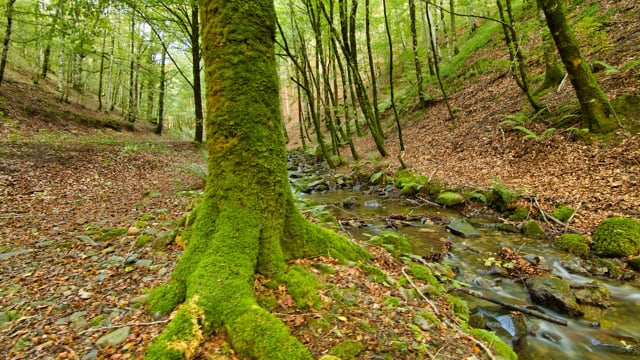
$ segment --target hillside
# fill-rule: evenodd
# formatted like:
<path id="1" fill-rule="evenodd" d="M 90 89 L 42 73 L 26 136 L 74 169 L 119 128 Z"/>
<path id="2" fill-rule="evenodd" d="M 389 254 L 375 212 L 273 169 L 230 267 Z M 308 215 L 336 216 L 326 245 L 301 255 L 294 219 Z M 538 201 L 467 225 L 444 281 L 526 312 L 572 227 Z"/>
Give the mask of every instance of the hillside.
<path id="1" fill-rule="evenodd" d="M 590 233 L 601 220 L 616 215 L 640 218 L 640 67 L 640 17 L 635 0 L 584 3 L 575 10 L 577 14 L 594 4 L 601 4 L 597 14 L 614 13 L 605 25 L 607 47 L 591 49 L 589 39 L 579 32 L 577 37 L 586 44 L 585 55 L 591 62 L 610 65 L 610 72 L 600 68 L 596 73 L 599 83 L 624 120 L 624 127 L 606 136 L 591 135 L 579 138 L 570 127 L 560 128 L 541 140 L 523 139 L 526 134 L 501 124 L 507 114 L 525 118 L 533 114 L 524 96 L 509 73 L 508 67 L 497 66 L 479 75 L 474 75 L 479 66 L 493 60 L 508 62 L 509 57 L 500 32 L 496 32 L 486 45 L 474 53 L 461 68 L 453 82 L 463 79 L 461 90 L 450 95 L 451 106 L 457 110 L 455 121 L 449 121 L 446 106 L 437 92 L 427 110 L 406 109 L 402 115 L 404 140 L 406 151 L 404 158 L 411 170 L 453 187 L 474 188 L 489 188 L 496 179 L 501 179 L 510 189 L 525 189 L 528 197 L 536 196 L 541 208 L 550 213 L 558 203 L 579 209 L 571 224 L 579 232 Z M 564 116 L 572 116 L 575 120 L 570 126 L 579 127 L 578 106 L 574 91 L 567 78 L 561 87 L 549 92 L 539 100 L 549 108 L 549 114 L 537 118 L 525 126 L 539 135 Z M 367 136 L 355 140 L 358 152 L 364 159 L 361 163 L 373 168 L 372 173 L 381 169 L 391 173 L 398 169 L 399 146 L 394 126 L 390 121 L 386 145 L 391 155 L 388 159 L 378 159 L 373 141 Z M 541 58 L 531 57 L 528 64 L 531 77 L 540 79 L 544 71 Z M 297 123 L 288 123 L 289 135 L 293 133 L 289 148 L 299 147 Z M 526 47 L 531 54 L 540 45 L 540 38 L 533 37 Z M 523 201 L 526 206 L 536 213 L 533 202 Z M 617 106 L 618 100 L 631 99 L 627 105 Z M 350 158 L 348 148 L 342 148 L 343 157 Z M 347 165 L 343 170 L 350 171 L 352 165 Z"/>

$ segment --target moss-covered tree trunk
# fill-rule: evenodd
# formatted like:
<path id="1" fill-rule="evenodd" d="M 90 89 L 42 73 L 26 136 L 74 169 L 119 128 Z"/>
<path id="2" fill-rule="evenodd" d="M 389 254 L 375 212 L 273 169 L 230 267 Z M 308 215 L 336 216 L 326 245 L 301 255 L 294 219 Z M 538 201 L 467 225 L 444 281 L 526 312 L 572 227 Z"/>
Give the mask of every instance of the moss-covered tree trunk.
<path id="1" fill-rule="evenodd" d="M 606 96 L 598 84 L 592 73 L 589 65 L 582 56 L 576 39 L 566 19 L 563 2 L 559 0 L 537 0 L 539 6 L 544 12 L 548 26 L 575 91 L 581 107 L 582 115 L 582 127 L 589 128 L 592 132 L 603 133 L 615 129 L 617 125 L 613 111 Z"/>
<path id="2" fill-rule="evenodd" d="M 366 257 L 364 251 L 347 240 L 304 219 L 296 209 L 287 179 L 285 147 L 281 129 L 278 84 L 274 54 L 275 11 L 271 0 L 201 0 L 200 4 L 207 101 L 206 131 L 209 154 L 207 184 L 201 203 L 191 216 L 193 222 L 184 233 L 188 246 L 167 283 L 153 290 L 149 300 L 152 311 L 166 313 L 183 303 L 163 332 L 147 350 L 147 359 L 174 359 L 188 358 L 194 353 L 209 331 L 223 330 L 240 356 L 261 359 L 301 359 L 312 358 L 307 349 L 289 333 L 285 325 L 257 304 L 253 294 L 253 275 L 258 272 L 275 279 L 282 277 L 288 259 L 321 254 L 354 259 Z"/>

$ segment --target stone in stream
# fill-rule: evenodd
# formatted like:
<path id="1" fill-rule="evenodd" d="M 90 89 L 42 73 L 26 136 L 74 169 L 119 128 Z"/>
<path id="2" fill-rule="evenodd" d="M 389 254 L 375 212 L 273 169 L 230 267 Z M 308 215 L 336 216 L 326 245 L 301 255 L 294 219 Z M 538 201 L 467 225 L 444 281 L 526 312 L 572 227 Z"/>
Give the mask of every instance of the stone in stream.
<path id="1" fill-rule="evenodd" d="M 472 225 L 468 223 L 463 220 L 453 220 L 447 225 L 447 229 L 449 229 L 452 234 L 465 238 L 478 238 L 480 235 L 479 231 Z"/>
<path id="2" fill-rule="evenodd" d="M 570 286 L 578 303 L 589 305 L 605 309 L 610 307 L 611 303 L 611 294 L 608 288 L 598 281 L 592 281 L 587 283 L 572 283 Z"/>
<path id="3" fill-rule="evenodd" d="M 580 308 L 577 303 L 576 298 L 572 292 L 569 283 L 562 279 L 557 277 L 536 277 L 526 280 L 526 287 L 533 303 L 539 305 L 544 306 L 570 316 L 577 317 L 583 316 L 584 312 Z"/>

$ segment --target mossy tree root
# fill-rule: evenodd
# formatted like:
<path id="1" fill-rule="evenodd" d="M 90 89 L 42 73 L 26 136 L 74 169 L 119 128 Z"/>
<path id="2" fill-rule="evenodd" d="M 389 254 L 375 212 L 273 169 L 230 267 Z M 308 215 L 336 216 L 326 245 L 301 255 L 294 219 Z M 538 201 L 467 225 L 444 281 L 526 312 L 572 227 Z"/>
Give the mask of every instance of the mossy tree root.
<path id="1" fill-rule="evenodd" d="M 153 290 L 149 298 L 151 310 L 155 312 L 167 313 L 179 304 L 184 303 L 162 333 L 147 349 L 146 359 L 180 359 L 189 358 L 194 354 L 208 332 L 224 329 L 236 353 L 256 359 L 311 359 L 310 353 L 288 330 L 280 320 L 258 305 L 253 293 L 253 276 L 257 271 L 280 280 L 287 258 L 326 255 L 341 259 L 366 259 L 368 255 L 363 249 L 340 236 L 307 221 L 291 206 L 291 216 L 287 216 L 282 223 L 278 248 L 273 248 L 273 234 L 267 234 L 261 220 L 265 216 L 234 206 L 225 207 L 225 211 L 218 214 L 215 208 L 203 202 L 198 210 L 198 217 L 192 227 L 185 233 L 189 240 L 188 248 L 180 259 L 168 283 Z M 267 260 L 260 260 L 264 256 L 269 256 Z M 280 265 L 273 266 L 279 260 Z"/>

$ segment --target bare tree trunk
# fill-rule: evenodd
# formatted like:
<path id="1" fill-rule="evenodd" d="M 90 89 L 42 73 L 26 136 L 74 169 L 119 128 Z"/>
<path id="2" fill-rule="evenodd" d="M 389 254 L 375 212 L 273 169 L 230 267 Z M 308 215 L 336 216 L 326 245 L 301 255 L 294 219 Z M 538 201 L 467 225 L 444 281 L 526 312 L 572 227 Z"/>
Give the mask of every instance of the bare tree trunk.
<path id="1" fill-rule="evenodd" d="M 402 134 L 402 130 L 395 102 L 394 90 L 393 75 L 394 65 L 393 50 L 393 46 L 389 24 L 387 12 L 386 0 L 383 0 L 383 11 L 385 22 L 385 27 L 388 41 L 389 49 L 389 77 L 390 95 L 391 105 L 393 110 L 395 123 L 396 123 L 397 127 L 400 150 L 403 151 L 405 150 Z M 402 164 L 403 168 L 407 166 Z"/>
<path id="2" fill-rule="evenodd" d="M 0 84 L 2 83 L 4 76 L 5 69 L 7 62 L 10 39 L 12 30 L 13 12 L 14 5 L 17 0 L 9 0 L 7 4 L 7 9 L 6 7 L 7 15 L 7 24 L 5 32 L 5 36 L 3 42 L 2 57 L 0 61 Z"/>
<path id="3" fill-rule="evenodd" d="M 165 103 L 164 105 L 165 98 L 166 76 L 166 52 L 163 48 L 162 53 L 161 61 L 160 78 L 159 90 L 158 101 L 158 110 L 157 125 L 154 132 L 158 135 L 162 134 L 164 123 L 164 113 Z"/>
<path id="4" fill-rule="evenodd" d="M 423 81 L 422 70 L 420 62 L 418 50 L 418 46 L 416 22 L 416 17 L 415 0 L 409 0 L 410 20 L 410 24 L 412 40 L 412 47 L 414 59 L 414 63 L 417 82 L 418 96 L 420 103 L 420 107 L 425 108 L 426 104 L 423 87 Z"/>
<path id="5" fill-rule="evenodd" d="M 132 124 L 136 121 L 136 117 L 135 88 L 134 90 L 135 82 L 134 70 L 135 66 L 135 13 L 133 9 L 131 11 L 130 34 L 130 55 L 129 78 L 129 100 L 126 119 L 128 123 Z"/>

